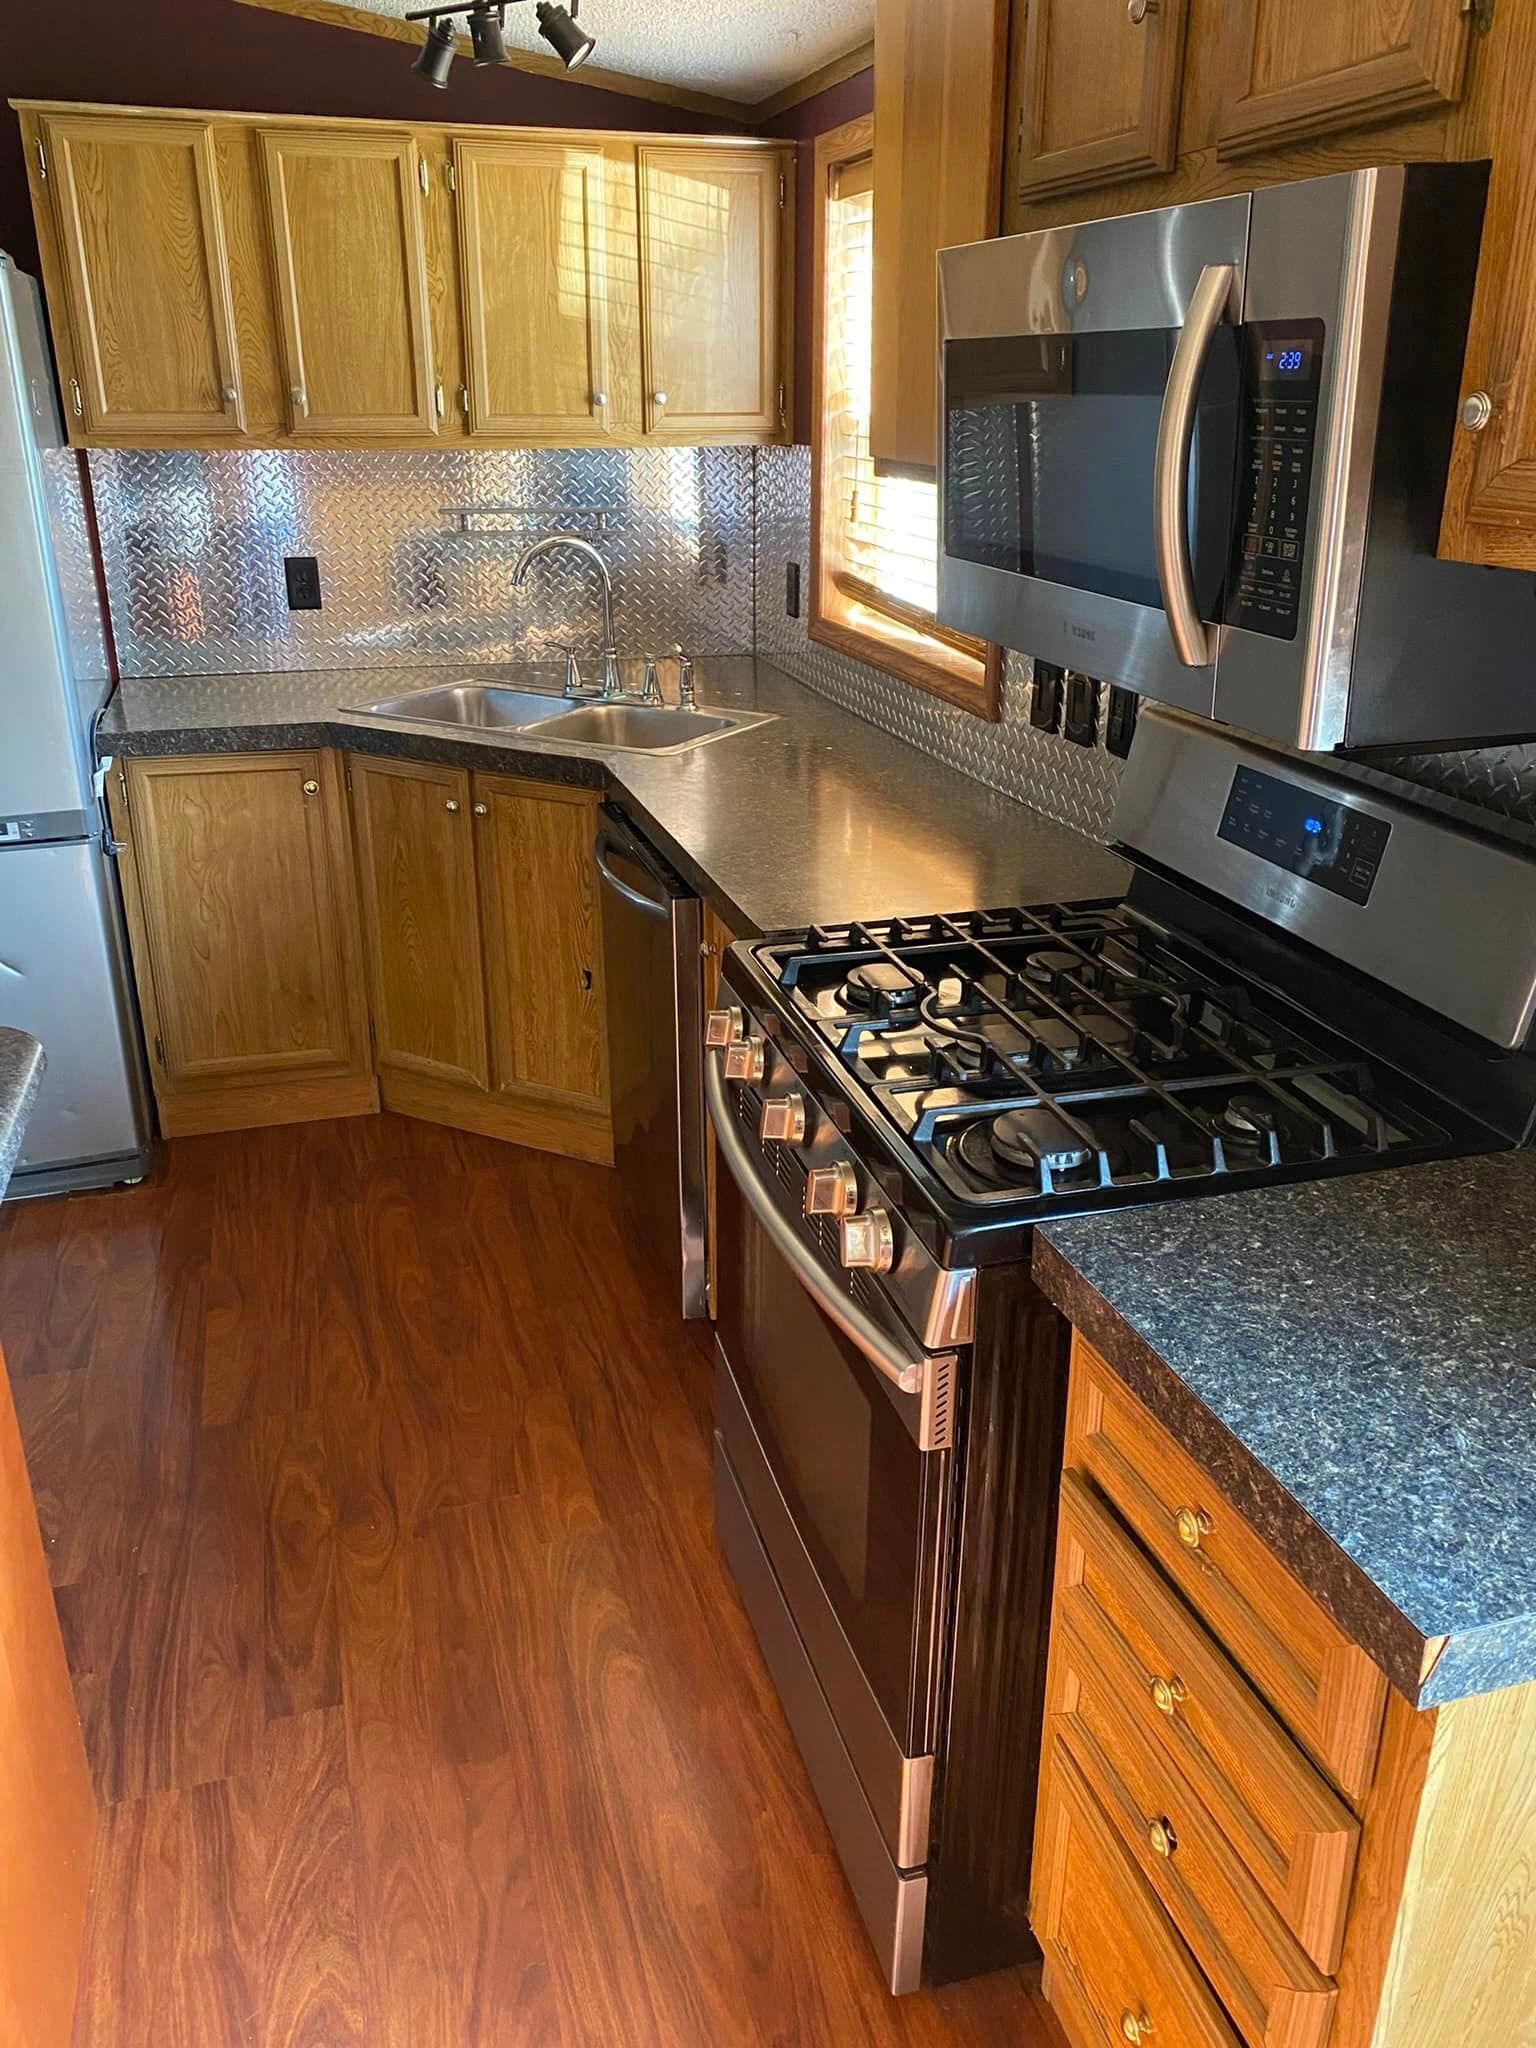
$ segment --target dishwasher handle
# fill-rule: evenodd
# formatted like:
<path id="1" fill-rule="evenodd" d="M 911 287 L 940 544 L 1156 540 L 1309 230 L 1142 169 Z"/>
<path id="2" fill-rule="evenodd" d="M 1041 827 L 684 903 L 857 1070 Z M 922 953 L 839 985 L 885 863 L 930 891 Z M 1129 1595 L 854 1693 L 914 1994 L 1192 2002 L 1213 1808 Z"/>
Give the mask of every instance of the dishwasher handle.
<path id="1" fill-rule="evenodd" d="M 670 901 L 651 899 L 619 876 L 608 863 L 608 856 L 621 848 L 604 828 L 599 834 L 593 854 L 600 880 L 633 908 L 656 921 L 668 922 L 671 912 Z"/>
<path id="2" fill-rule="evenodd" d="M 954 1364 L 953 1357 L 915 1356 L 895 1342 L 873 1318 L 830 1285 L 818 1258 L 782 1210 L 757 1166 L 732 1113 L 722 1069 L 723 1053 L 715 1049 L 706 1052 L 704 1066 L 706 1102 L 721 1156 L 752 1213 L 810 1297 L 885 1379 L 904 1395 L 922 1396 L 930 1373 Z"/>

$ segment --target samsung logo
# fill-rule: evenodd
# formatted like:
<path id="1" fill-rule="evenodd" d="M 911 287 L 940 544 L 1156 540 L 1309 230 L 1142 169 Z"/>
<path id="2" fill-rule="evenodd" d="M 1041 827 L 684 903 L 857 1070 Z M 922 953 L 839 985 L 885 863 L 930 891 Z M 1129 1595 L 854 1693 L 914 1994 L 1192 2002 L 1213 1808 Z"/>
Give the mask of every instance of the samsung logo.
<path id="1" fill-rule="evenodd" d="M 1266 885 L 1262 893 L 1274 903 L 1290 911 L 1299 911 L 1303 908 L 1305 900 L 1299 893 Z"/>
<path id="2" fill-rule="evenodd" d="M 1097 639 L 1096 631 L 1067 620 L 1066 629 L 1070 636 L 1080 641 L 1092 643 Z"/>

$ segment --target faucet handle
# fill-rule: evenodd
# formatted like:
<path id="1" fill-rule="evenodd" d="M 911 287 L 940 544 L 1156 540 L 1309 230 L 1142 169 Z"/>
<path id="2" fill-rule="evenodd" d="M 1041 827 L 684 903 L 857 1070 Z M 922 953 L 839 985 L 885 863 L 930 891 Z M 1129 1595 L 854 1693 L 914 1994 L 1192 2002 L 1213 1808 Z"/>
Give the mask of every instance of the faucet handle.
<path id="1" fill-rule="evenodd" d="M 674 645 L 674 653 L 678 668 L 679 690 L 679 704 L 683 709 L 697 709 L 696 690 L 693 659 L 685 653 L 683 646 L 679 643 Z"/>
<path id="2" fill-rule="evenodd" d="M 643 685 L 640 698 L 641 703 L 647 705 L 660 705 L 664 702 L 660 686 L 657 662 L 654 656 L 648 656 L 645 663 Z"/>
<path id="3" fill-rule="evenodd" d="M 574 647 L 570 644 L 562 644 L 565 658 L 565 669 L 563 693 L 568 699 L 582 695 L 582 681 Z"/>

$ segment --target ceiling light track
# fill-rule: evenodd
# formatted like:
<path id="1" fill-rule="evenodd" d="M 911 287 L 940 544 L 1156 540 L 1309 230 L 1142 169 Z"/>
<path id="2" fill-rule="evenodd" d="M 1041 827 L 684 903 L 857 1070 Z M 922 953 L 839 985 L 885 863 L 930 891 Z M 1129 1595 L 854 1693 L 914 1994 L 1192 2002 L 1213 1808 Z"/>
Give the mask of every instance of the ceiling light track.
<path id="1" fill-rule="evenodd" d="M 507 61 L 505 36 L 506 0 L 469 0 L 469 4 L 426 8 L 408 13 L 404 19 L 429 23 L 424 45 L 412 69 L 437 89 L 446 89 L 458 48 L 455 21 L 462 15 L 467 21 L 475 66 L 484 67 Z M 569 9 L 555 0 L 537 0 L 536 10 L 539 32 L 570 71 L 585 63 L 595 46 L 595 40 L 578 25 L 579 0 L 572 0 Z"/>

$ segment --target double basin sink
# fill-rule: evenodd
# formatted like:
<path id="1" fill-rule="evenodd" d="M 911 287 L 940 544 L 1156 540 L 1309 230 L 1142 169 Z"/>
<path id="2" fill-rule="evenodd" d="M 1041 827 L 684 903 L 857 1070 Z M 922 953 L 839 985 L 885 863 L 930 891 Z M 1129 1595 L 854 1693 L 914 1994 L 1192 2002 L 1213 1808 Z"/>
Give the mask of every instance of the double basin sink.
<path id="1" fill-rule="evenodd" d="M 364 715 L 464 730 L 505 733 L 519 738 L 600 752 L 610 751 L 675 754 L 769 721 L 772 714 L 645 704 L 635 701 L 570 699 L 551 691 L 461 680 L 353 708 Z"/>

